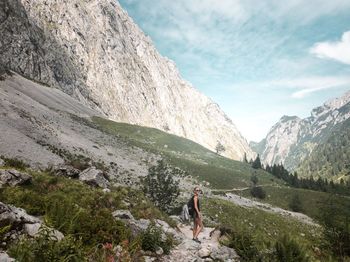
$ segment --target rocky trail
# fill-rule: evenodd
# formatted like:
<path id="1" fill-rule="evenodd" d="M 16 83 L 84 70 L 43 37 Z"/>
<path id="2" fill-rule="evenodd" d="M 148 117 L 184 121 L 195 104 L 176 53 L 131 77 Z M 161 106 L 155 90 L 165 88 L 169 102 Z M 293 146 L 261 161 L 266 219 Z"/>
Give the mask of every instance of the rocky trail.
<path id="1" fill-rule="evenodd" d="M 239 261 L 239 257 L 233 249 L 223 246 L 219 243 L 219 239 L 221 234 L 220 231 L 206 226 L 200 234 L 198 238 L 201 242 L 200 244 L 192 240 L 192 228 L 190 225 L 180 224 L 178 226 L 179 233 L 182 237 L 181 243 L 173 249 L 169 255 L 164 257 L 162 261 L 202 261 Z"/>

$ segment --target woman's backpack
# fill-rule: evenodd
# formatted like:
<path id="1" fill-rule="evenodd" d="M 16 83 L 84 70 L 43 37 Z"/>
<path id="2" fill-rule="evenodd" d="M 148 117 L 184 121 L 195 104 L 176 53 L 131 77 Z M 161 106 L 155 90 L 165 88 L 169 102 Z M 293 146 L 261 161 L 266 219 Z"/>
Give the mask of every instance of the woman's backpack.
<path id="1" fill-rule="evenodd" d="M 189 215 L 192 217 L 194 214 L 194 209 L 195 211 L 194 204 L 194 197 L 192 196 L 190 200 L 189 200 L 187 204 Z"/>

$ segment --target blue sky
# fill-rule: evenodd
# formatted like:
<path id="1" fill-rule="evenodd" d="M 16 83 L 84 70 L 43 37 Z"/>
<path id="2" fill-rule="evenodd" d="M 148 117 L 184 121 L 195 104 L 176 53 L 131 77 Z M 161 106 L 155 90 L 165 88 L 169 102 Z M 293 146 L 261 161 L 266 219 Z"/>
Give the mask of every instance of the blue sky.
<path id="1" fill-rule="evenodd" d="M 301 117 L 309 116 L 311 109 L 322 104 L 327 100 L 341 95 L 350 88 L 350 0 L 291 0 L 287 1 L 273 0 L 157 0 L 120 0 L 121 5 L 141 28 L 150 37 L 161 54 L 175 61 L 183 78 L 192 83 L 195 87 L 218 103 L 248 140 L 259 141 L 266 135 L 271 126 L 277 122 L 282 115 L 297 115 Z"/>

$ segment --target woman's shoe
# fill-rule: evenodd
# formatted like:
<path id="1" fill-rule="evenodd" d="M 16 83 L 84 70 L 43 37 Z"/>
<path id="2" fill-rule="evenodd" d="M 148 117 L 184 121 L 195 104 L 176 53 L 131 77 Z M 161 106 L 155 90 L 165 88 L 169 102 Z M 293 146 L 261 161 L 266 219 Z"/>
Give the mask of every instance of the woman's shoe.
<path id="1" fill-rule="evenodd" d="M 202 243 L 200 242 L 202 241 L 198 240 L 198 238 L 193 238 L 192 240 L 200 244 Z"/>

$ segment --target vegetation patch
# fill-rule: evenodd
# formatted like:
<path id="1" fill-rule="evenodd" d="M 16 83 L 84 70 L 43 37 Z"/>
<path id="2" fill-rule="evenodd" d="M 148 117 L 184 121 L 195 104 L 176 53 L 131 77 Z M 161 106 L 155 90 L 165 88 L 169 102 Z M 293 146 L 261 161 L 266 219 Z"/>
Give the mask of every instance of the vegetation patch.
<path id="1" fill-rule="evenodd" d="M 109 244 L 115 247 L 128 241 L 129 245 L 126 245 L 128 256 L 136 255 L 141 248 L 140 240 L 132 237 L 129 230 L 123 223 L 112 216 L 112 212 L 118 209 L 129 209 L 136 218 L 155 219 L 161 219 L 174 224 L 169 217 L 158 209 L 139 191 L 121 187 L 113 188 L 107 193 L 100 189 L 91 187 L 77 180 L 54 176 L 45 173 L 29 171 L 33 178 L 31 184 L 18 187 L 5 187 L 0 189 L 0 201 L 23 208 L 31 215 L 42 216 L 46 225 L 61 231 L 65 236 L 65 240 L 60 242 L 49 238 L 47 232 L 42 232 L 39 238 L 33 239 L 23 239 L 19 242 L 13 243 L 11 253 L 19 261 L 54 261 L 57 256 L 73 258 L 61 261 L 85 261 L 81 257 L 87 258 L 93 256 L 96 262 L 98 257 L 106 254 L 104 247 Z M 26 256 L 31 249 L 33 251 L 31 256 Z M 42 252 L 43 258 L 38 257 Z"/>

